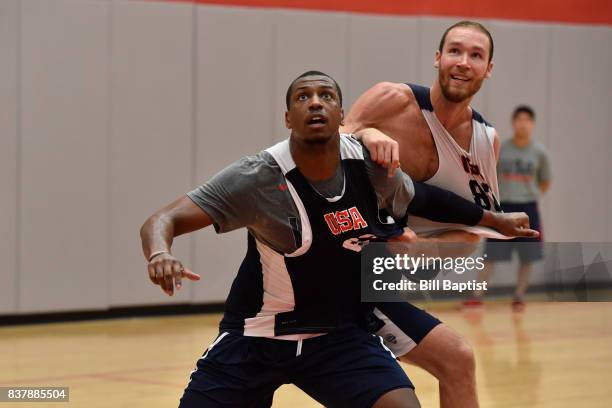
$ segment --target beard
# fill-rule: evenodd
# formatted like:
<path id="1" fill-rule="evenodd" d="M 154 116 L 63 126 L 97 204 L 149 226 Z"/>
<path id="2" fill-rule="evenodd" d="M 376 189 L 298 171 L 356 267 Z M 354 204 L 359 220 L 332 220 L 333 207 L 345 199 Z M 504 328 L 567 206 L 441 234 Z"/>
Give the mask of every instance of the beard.
<path id="1" fill-rule="evenodd" d="M 480 89 L 485 78 L 475 78 L 470 81 L 470 86 L 462 89 L 452 89 L 450 83 L 451 80 L 450 73 L 443 73 L 439 71 L 438 79 L 443 96 L 452 103 L 460 103 L 474 96 Z"/>

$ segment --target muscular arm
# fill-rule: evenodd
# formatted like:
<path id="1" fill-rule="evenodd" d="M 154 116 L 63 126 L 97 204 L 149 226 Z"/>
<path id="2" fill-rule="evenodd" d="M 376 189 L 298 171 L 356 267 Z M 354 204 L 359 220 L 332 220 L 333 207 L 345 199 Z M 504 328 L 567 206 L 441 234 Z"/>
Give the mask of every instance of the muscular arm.
<path id="1" fill-rule="evenodd" d="M 499 160 L 500 150 L 500 139 L 499 135 L 496 130 L 495 132 L 493 144 L 493 148 L 495 157 L 496 164 Z"/>
<path id="2" fill-rule="evenodd" d="M 415 195 L 407 209 L 408 213 L 414 215 L 422 217 L 438 222 L 463 224 L 472 226 L 480 223 L 483 217 L 484 210 L 475 204 L 449 191 L 428 184 L 414 182 Z"/>
<path id="3" fill-rule="evenodd" d="M 357 99 L 345 120 L 345 125 L 340 129 L 344 133 L 352 133 L 359 140 L 364 142 L 370 152 L 373 161 L 388 169 L 389 178 L 400 167 L 399 152 L 399 146 L 397 142 L 389 137 L 387 133 L 389 127 L 398 120 L 399 115 L 414 101 L 414 97 L 409 89 L 405 85 L 387 82 L 382 82 L 369 89 Z"/>
<path id="4" fill-rule="evenodd" d="M 206 183 L 156 212 L 145 221 L 140 230 L 143 253 L 149 263 L 147 268 L 150 280 L 161 287 L 168 295 L 173 295 L 175 284 L 177 289 L 181 287 L 181 278 L 185 277 L 192 280 L 199 280 L 200 277 L 184 267 L 180 260 L 172 255 L 171 248 L 174 237 L 200 229 L 213 224 L 218 232 L 225 232 L 249 225 L 254 216 L 257 207 L 252 204 L 252 191 L 258 187 L 255 177 L 257 166 L 262 163 L 254 158 L 243 158 L 224 169 Z"/>
<path id="5" fill-rule="evenodd" d="M 345 124 L 340 130 L 345 133 L 352 133 L 359 137 L 365 132 L 371 132 L 370 128 L 372 128 L 384 131 L 384 124 L 388 120 L 404 110 L 414 99 L 414 97 L 408 88 L 402 84 L 387 82 L 382 82 L 377 84 L 368 90 L 357 99 L 353 105 L 345 120 Z"/>
<path id="6" fill-rule="evenodd" d="M 506 236 L 534 236 L 537 232 L 529 229 L 528 217 L 522 213 L 495 213 L 484 210 L 479 206 L 450 191 L 423 183 L 413 182 L 406 173 L 398 171 L 391 178 L 387 178 L 385 170 L 371 160 L 365 148 L 363 152 L 367 171 L 371 182 L 377 194 L 379 207 L 385 209 L 396 219 L 401 219 L 408 213 L 439 222 L 484 226 L 493 228 Z M 457 238 L 456 233 L 453 238 Z"/>
<path id="7" fill-rule="evenodd" d="M 158 211 L 148 218 L 142 226 L 140 230 L 140 234 L 144 256 L 148 260 L 151 254 L 161 251 L 166 251 L 170 253 L 171 247 L 174 237 L 190 232 L 204 228 L 212 224 L 212 220 L 210 216 L 199 207 L 187 196 L 183 196 Z"/>
<path id="8" fill-rule="evenodd" d="M 171 254 L 171 248 L 174 237 L 209 226 L 213 222 L 209 215 L 193 203 L 189 197 L 184 196 L 158 211 L 147 219 L 140 229 L 140 234 L 144 256 L 149 262 L 147 267 L 150 279 L 154 284 L 159 285 L 166 294 L 173 296 L 175 286 L 180 290 L 182 283 L 182 278 L 187 278 L 191 280 L 199 280 L 200 276 L 185 268 L 181 262 Z M 157 254 L 151 259 L 151 254 Z"/>

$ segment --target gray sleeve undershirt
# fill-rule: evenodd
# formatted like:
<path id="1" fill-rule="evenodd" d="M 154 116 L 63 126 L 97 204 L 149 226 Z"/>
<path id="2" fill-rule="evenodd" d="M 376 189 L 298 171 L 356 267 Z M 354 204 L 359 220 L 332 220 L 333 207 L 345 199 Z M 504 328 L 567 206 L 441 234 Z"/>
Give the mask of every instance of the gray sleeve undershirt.
<path id="1" fill-rule="evenodd" d="M 294 217 L 299 223 L 299 213 L 287 189 L 282 187 L 286 182 L 276 162 L 266 151 L 256 155 L 243 158 L 231 164 L 202 185 L 187 193 L 191 200 L 208 214 L 213 220 L 213 225 L 218 234 L 246 227 L 261 241 L 278 252 L 292 253 L 299 245 L 293 235 L 289 218 Z M 406 214 L 407 208 L 414 195 L 414 187 L 409 176 L 397 170 L 392 178 L 387 177 L 387 170 L 372 162 L 367 151 L 363 148 L 366 169 L 372 185 L 376 192 L 379 207 L 385 209 L 395 218 L 400 219 Z M 335 175 L 329 179 L 312 185 L 324 197 L 334 197 L 341 193 L 344 179 L 342 170 L 340 165 Z"/>
<path id="2" fill-rule="evenodd" d="M 364 146 L 363 148 L 364 160 L 367 172 L 377 196 L 379 208 L 386 209 L 393 218 L 400 219 L 404 217 L 407 211 L 409 205 L 415 193 L 413 181 L 406 173 L 399 169 L 395 171 L 392 177 L 388 177 L 388 171 L 384 168 L 371 160 L 370 154 Z"/>
<path id="3" fill-rule="evenodd" d="M 217 233 L 223 233 L 245 227 L 260 241 L 279 253 L 291 253 L 301 244 L 294 233 L 291 220 L 294 219 L 299 225 L 299 213 L 287 189 L 286 182 L 278 165 L 269 153 L 263 151 L 256 155 L 243 158 L 228 166 L 204 184 L 186 194 L 213 219 L 213 224 Z"/>
<path id="4" fill-rule="evenodd" d="M 207 182 L 186 194 L 213 219 L 213 225 L 218 233 L 228 232 L 252 224 L 256 216 L 255 198 L 258 190 L 258 176 L 262 169 L 262 161 L 256 156 L 247 156 L 231 164 L 215 175 Z"/>

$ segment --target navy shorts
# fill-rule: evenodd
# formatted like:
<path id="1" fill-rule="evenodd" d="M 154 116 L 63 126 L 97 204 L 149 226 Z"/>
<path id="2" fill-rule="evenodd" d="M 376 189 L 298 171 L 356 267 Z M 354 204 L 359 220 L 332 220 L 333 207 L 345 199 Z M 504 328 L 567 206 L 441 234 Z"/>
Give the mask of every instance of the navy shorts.
<path id="1" fill-rule="evenodd" d="M 488 261 L 511 261 L 513 252 L 517 250 L 521 264 L 534 262 L 543 258 L 542 237 L 542 231 L 537 202 L 530 203 L 502 203 L 501 205 L 503 212 L 525 212 L 529 217 L 530 227 L 540 232 L 539 238 L 524 238 L 522 237 L 509 240 L 487 239 L 487 243 L 485 250 Z"/>
<path id="2" fill-rule="evenodd" d="M 383 344 L 382 339 L 361 329 L 353 328 L 302 341 L 300 350 L 299 342 L 244 336 L 240 334 L 225 332 L 221 333 L 200 359 L 181 400 L 179 408 L 224 407 L 271 407 L 274 391 L 283 384 L 291 382 L 326 407 L 370 407 L 384 394 L 397 388 L 414 388 L 406 374 L 397 362 L 394 355 Z"/>
<path id="3" fill-rule="evenodd" d="M 374 319 L 378 322 L 378 326 L 374 328 L 375 333 L 384 339 L 385 344 L 397 357 L 401 357 L 410 351 L 434 328 L 442 322 L 425 311 L 407 302 L 388 302 L 375 304 L 374 315 Z"/>

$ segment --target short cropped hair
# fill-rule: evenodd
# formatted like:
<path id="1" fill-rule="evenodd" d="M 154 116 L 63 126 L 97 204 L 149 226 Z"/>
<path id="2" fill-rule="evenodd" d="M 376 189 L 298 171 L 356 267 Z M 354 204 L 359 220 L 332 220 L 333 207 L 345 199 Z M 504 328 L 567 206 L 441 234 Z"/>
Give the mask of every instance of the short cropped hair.
<path id="1" fill-rule="evenodd" d="M 512 120 L 516 119 L 517 116 L 522 113 L 528 114 L 530 116 L 531 120 L 535 121 L 535 111 L 530 106 L 526 105 L 518 105 L 514 110 L 512 116 Z"/>
<path id="2" fill-rule="evenodd" d="M 333 83 L 337 91 L 340 103 L 340 106 L 342 106 L 342 93 L 340 87 L 336 81 L 329 75 L 319 71 L 313 70 L 303 73 L 292 81 L 287 90 L 286 95 L 286 106 L 288 110 L 290 106 L 290 101 L 291 95 L 295 82 L 304 77 L 311 76 L 323 76 L 329 78 Z"/>
<path id="3" fill-rule="evenodd" d="M 439 46 L 439 52 L 442 53 L 447 34 L 453 29 L 459 27 L 463 27 L 474 28 L 478 30 L 487 35 L 490 43 L 489 53 L 489 57 L 488 61 L 490 62 L 493 58 L 494 46 L 492 35 L 486 27 L 480 23 L 473 21 L 464 20 L 456 23 L 446 29 L 440 41 Z"/>

